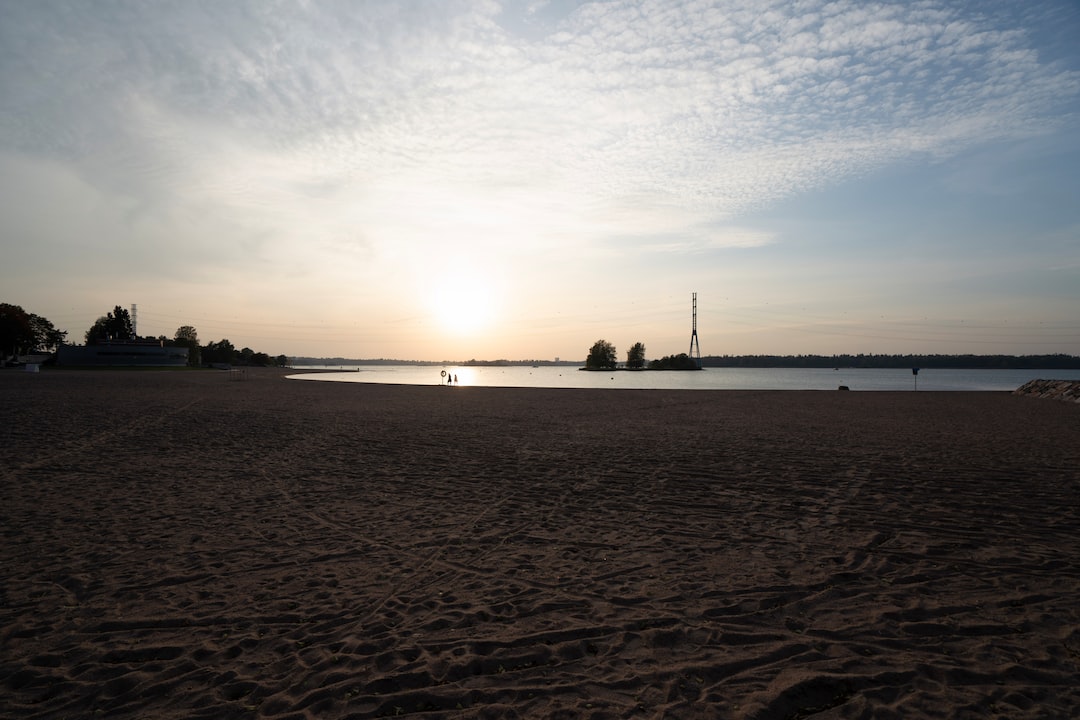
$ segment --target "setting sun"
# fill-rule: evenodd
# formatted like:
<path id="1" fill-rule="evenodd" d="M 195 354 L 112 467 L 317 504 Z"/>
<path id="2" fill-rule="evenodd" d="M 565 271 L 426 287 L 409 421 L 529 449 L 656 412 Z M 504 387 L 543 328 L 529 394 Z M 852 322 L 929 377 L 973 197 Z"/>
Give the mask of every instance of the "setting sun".
<path id="1" fill-rule="evenodd" d="M 434 280 L 434 286 L 432 296 L 432 308 L 435 321 L 439 328 L 448 334 L 461 335 L 473 335 L 486 329 L 495 321 L 495 300 L 492 281 L 485 274 L 471 267 L 457 267 L 448 269 Z"/>

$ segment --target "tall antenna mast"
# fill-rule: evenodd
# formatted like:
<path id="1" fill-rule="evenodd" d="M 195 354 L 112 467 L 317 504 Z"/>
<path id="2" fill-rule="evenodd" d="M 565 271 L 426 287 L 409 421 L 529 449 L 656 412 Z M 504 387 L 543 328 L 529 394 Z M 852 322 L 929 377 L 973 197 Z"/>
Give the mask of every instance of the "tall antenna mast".
<path id="1" fill-rule="evenodd" d="M 135 303 L 132 303 L 131 308 L 130 315 L 132 330 L 134 336 L 134 340 L 138 338 L 137 327 L 137 307 Z"/>
<path id="2" fill-rule="evenodd" d="M 693 302 L 692 309 L 692 333 L 690 343 L 690 348 L 689 355 L 691 359 L 695 361 L 697 368 L 701 370 L 701 361 L 700 350 L 697 331 L 697 303 L 696 292 L 692 294 Z"/>

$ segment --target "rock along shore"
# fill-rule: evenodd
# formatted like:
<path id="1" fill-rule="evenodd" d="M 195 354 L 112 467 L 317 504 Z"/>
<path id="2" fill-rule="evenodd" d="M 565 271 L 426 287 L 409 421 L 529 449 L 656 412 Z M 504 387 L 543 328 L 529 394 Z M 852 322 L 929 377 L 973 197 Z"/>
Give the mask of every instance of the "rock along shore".
<path id="1" fill-rule="evenodd" d="M 1028 395 L 1043 398 L 1062 400 L 1075 403 L 1080 403 L 1080 381 L 1035 379 L 1030 381 L 1013 392 L 1017 395 Z"/>

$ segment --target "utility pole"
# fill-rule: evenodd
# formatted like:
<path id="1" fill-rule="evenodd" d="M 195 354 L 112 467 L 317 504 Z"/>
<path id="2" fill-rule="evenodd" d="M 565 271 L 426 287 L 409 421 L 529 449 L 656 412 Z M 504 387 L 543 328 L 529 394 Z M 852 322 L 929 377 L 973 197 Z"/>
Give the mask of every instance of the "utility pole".
<path id="1" fill-rule="evenodd" d="M 690 348 L 689 355 L 691 359 L 695 361 L 697 368 L 701 370 L 701 360 L 697 329 L 697 302 L 696 292 L 692 294 L 692 333 L 690 343 Z"/>

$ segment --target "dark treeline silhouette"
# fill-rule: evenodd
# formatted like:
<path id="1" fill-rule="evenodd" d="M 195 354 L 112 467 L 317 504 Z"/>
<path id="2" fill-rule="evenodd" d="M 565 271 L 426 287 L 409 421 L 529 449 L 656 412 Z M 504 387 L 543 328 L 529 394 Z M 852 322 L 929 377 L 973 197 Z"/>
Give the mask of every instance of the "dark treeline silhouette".
<path id="1" fill-rule="evenodd" d="M 536 359 L 516 360 L 501 359 L 491 360 L 472 359 L 468 360 L 441 360 L 437 361 L 419 360 L 407 360 L 387 358 L 365 359 L 334 357 L 313 357 L 299 356 L 291 358 L 290 363 L 295 366 L 315 365 L 336 366 L 393 365 L 432 366 L 456 365 L 469 366 L 565 366 L 580 365 L 582 361 L 557 361 Z"/>
<path id="2" fill-rule="evenodd" d="M 956 355 L 912 355 L 843 354 L 831 356 L 807 355 L 777 356 L 773 355 L 707 356 L 702 358 L 702 367 L 791 368 L 916 368 L 999 369 L 1080 369 L 1080 357 L 1063 354 L 1037 355 L 976 355 L 972 354 Z"/>
<path id="3" fill-rule="evenodd" d="M 653 370 L 700 370 L 701 368 L 695 359 L 691 357 L 686 353 L 681 353 L 676 355 L 668 356 L 658 359 L 651 360 L 648 364 L 648 369 Z"/>
<path id="4" fill-rule="evenodd" d="M 929 355 L 842 354 L 829 356 L 819 355 L 754 355 L 706 356 L 701 359 L 703 367 L 792 368 L 913 368 L 1000 369 L 1080 369 L 1080 357 L 1063 354 L 1035 355 Z M 311 365 L 422 365 L 427 366 L 450 365 L 485 365 L 508 366 L 528 365 L 551 366 L 581 366 L 582 360 L 499 360 L 435 361 L 403 360 L 386 358 L 374 359 L 358 359 L 335 357 L 292 357 L 289 363 L 296 366 Z M 678 355 L 660 359 L 661 366 L 669 362 L 682 360 Z M 659 361 L 648 362 L 647 367 Z"/>
<path id="5" fill-rule="evenodd" d="M 173 338 L 162 335 L 156 336 L 137 336 L 133 317 L 126 308 L 116 305 L 113 310 L 98 318 L 84 334 L 85 345 L 143 345 L 180 346 L 188 348 L 188 364 L 195 367 L 206 364 L 233 364 L 253 366 L 286 366 L 288 358 L 282 354 L 275 357 L 247 348 L 236 349 L 228 339 L 200 345 L 195 327 L 186 325 L 178 328 Z M 22 354 L 53 354 L 66 341 L 67 331 L 58 331 L 48 320 L 8 303 L 0 303 L 0 368 Z M 54 355 L 43 362 L 48 365 L 57 361 Z"/>

